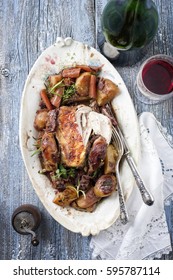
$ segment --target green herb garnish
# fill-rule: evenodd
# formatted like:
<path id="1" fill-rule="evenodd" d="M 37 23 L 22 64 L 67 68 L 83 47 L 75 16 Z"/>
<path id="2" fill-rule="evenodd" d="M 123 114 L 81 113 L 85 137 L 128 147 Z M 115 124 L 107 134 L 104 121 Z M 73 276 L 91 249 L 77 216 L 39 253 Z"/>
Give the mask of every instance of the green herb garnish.
<path id="1" fill-rule="evenodd" d="M 66 169 L 61 163 L 58 167 L 58 169 L 56 171 L 54 176 L 51 177 L 55 180 L 60 178 L 67 179 L 69 177 L 70 177 L 74 178 L 76 174 L 75 168 Z"/>
<path id="2" fill-rule="evenodd" d="M 33 146 L 36 147 L 36 149 L 31 155 L 31 157 L 37 154 L 40 154 L 41 152 L 41 139 L 39 138 L 37 139 L 33 137 L 35 141 L 35 145 L 34 143 Z"/>
<path id="3" fill-rule="evenodd" d="M 61 177 L 65 179 L 67 179 L 67 171 L 62 164 L 60 164 L 58 169 L 56 170 L 55 174 L 55 178 L 59 178 L 58 179 Z"/>
<path id="4" fill-rule="evenodd" d="M 62 100 L 63 102 L 69 99 L 70 98 L 74 95 L 76 91 L 75 84 L 73 84 L 71 85 L 66 88 L 62 97 Z"/>
<path id="5" fill-rule="evenodd" d="M 65 85 L 63 83 L 63 79 L 60 81 L 52 87 L 50 89 L 48 86 L 48 92 L 51 94 L 57 94 L 58 96 L 58 94 L 54 92 L 54 90 L 60 87 L 64 87 Z"/>
<path id="6" fill-rule="evenodd" d="M 74 178 L 75 178 L 76 173 L 76 169 L 74 168 L 70 168 L 68 171 L 68 176 Z"/>
<path id="7" fill-rule="evenodd" d="M 37 154 L 40 154 L 41 152 L 41 147 L 40 147 L 34 151 L 31 155 L 31 157 Z"/>

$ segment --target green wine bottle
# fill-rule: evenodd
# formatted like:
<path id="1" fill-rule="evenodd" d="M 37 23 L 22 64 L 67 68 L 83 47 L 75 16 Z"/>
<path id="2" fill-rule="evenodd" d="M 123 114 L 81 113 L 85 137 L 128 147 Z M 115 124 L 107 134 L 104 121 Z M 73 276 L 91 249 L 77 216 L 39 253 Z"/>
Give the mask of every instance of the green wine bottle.
<path id="1" fill-rule="evenodd" d="M 150 43 L 154 37 L 157 31 L 158 27 L 158 12 L 156 6 L 152 0 L 110 0 L 105 7 L 102 14 L 101 21 L 102 28 L 106 41 L 119 50 L 130 50 L 143 47 Z"/>

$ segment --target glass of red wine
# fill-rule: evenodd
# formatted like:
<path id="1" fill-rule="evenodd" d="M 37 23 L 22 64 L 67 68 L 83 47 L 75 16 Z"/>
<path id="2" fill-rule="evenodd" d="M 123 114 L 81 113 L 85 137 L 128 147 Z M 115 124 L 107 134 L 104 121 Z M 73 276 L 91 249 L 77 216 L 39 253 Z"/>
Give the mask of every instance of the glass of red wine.
<path id="1" fill-rule="evenodd" d="M 142 102 L 148 104 L 156 104 L 168 99 L 172 97 L 173 95 L 173 57 L 167 56 L 169 55 L 158 54 L 147 59 L 141 66 L 139 71 L 137 75 L 136 84 L 136 97 Z"/>

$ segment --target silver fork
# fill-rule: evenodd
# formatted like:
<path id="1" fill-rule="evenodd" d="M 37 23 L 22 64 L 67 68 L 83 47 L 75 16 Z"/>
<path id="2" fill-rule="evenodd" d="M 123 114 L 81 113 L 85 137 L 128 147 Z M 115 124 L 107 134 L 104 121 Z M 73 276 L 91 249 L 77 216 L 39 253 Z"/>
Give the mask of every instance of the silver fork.
<path id="1" fill-rule="evenodd" d="M 121 184 L 119 169 L 119 165 L 124 152 L 124 150 L 122 142 L 115 128 L 113 126 L 112 131 L 112 135 L 113 145 L 115 146 L 116 150 L 118 153 L 118 158 L 116 164 L 116 174 L 118 189 L 119 200 L 120 208 L 120 219 L 123 224 L 126 224 L 128 221 L 129 220 L 127 211 L 125 201 L 123 192 Z"/>
<path id="2" fill-rule="evenodd" d="M 109 116 L 111 119 L 113 125 L 113 129 L 116 130 L 123 144 L 124 151 L 124 155 L 135 179 L 136 183 L 137 186 L 140 192 L 144 203 L 149 206 L 153 205 L 154 201 L 154 199 L 152 195 L 146 187 L 141 177 L 134 161 L 131 155 L 131 153 L 126 142 L 126 140 L 120 128 L 116 119 L 115 113 L 112 107 L 111 103 L 110 103 L 106 105 L 107 112 Z"/>

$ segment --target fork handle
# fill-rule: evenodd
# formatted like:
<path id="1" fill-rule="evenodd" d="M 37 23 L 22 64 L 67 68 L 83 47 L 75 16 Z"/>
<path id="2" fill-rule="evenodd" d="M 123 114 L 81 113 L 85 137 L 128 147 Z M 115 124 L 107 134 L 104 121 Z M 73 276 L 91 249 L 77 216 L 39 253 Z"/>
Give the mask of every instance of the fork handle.
<path id="1" fill-rule="evenodd" d="M 130 154 L 126 153 L 128 154 L 125 154 L 126 159 L 130 167 L 133 174 L 138 188 L 141 194 L 141 196 L 143 200 L 144 203 L 150 206 L 154 203 L 154 199 L 153 197 L 147 189 L 138 171 L 135 163 L 133 159 Z"/>
<path id="2" fill-rule="evenodd" d="M 118 189 L 119 200 L 120 208 L 120 219 L 122 223 L 122 224 L 126 224 L 129 220 L 127 211 L 125 202 L 122 188 L 120 179 L 119 172 L 116 172 L 117 183 Z"/>

